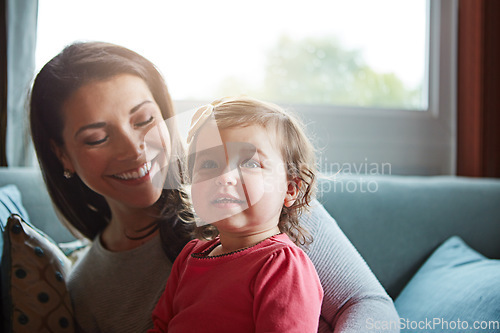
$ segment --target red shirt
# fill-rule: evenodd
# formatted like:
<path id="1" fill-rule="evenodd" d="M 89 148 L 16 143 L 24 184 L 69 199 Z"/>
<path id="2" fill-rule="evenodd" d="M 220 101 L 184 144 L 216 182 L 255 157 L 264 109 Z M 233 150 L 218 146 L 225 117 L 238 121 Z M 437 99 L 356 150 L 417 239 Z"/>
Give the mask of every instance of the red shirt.
<path id="1" fill-rule="evenodd" d="M 298 333 L 317 332 L 323 293 L 319 279 L 312 263 L 304 252 L 289 240 L 288 235 L 280 234 L 263 241 L 252 247 L 226 255 L 210 257 L 205 256 L 219 243 L 218 239 L 208 242 L 194 240 L 187 244 L 174 263 L 165 291 L 153 312 L 154 329 L 147 332 L 181 332 L 218 332 L 238 333 L 251 332 L 275 332 Z"/>

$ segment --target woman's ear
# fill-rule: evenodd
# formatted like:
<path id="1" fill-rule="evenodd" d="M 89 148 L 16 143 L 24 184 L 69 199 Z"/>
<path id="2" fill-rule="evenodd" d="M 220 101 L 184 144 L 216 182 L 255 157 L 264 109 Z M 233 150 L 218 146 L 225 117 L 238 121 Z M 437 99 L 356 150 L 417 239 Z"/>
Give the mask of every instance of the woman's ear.
<path id="1" fill-rule="evenodd" d="M 72 163 L 64 147 L 57 144 L 52 140 L 51 139 L 50 145 L 51 143 L 51 148 L 54 153 L 62 164 L 64 170 L 66 170 L 72 173 L 75 173 L 75 171 Z"/>
<path id="2" fill-rule="evenodd" d="M 284 205 L 286 207 L 291 207 L 297 199 L 300 189 L 302 185 L 302 181 L 298 178 L 294 178 L 290 180 L 288 180 L 287 191 L 285 196 Z"/>

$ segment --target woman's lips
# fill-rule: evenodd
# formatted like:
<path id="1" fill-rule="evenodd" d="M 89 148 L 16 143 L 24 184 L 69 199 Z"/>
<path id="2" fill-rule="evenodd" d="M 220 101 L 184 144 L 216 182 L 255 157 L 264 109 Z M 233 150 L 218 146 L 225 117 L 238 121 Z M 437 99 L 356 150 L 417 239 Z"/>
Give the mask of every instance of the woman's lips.
<path id="1" fill-rule="evenodd" d="M 141 166 L 135 169 L 131 170 L 121 173 L 112 175 L 112 177 L 122 180 L 136 180 L 148 176 L 151 169 L 152 164 L 151 161 L 145 163 Z"/>

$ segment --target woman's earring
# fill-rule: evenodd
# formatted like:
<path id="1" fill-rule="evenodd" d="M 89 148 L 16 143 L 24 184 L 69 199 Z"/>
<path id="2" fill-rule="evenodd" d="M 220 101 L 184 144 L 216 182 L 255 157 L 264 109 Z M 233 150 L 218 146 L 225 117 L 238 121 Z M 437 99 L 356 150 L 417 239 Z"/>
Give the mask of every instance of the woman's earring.
<path id="1" fill-rule="evenodd" d="M 66 169 L 65 169 L 63 174 L 66 179 L 69 179 L 73 177 L 73 173 L 70 171 Z"/>

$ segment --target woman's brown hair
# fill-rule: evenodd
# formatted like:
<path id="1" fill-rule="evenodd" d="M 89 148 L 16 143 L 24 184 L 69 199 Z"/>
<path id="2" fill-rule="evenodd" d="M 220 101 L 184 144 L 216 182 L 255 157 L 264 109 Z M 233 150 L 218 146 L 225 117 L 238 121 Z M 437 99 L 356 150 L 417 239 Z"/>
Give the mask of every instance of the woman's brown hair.
<path id="1" fill-rule="evenodd" d="M 31 91 L 30 108 L 30 117 L 31 133 L 40 167 L 52 201 L 70 225 L 82 235 L 92 240 L 106 227 L 111 216 L 111 212 L 106 201 L 103 197 L 86 186 L 77 175 L 67 180 L 63 175 L 63 167 L 53 149 L 52 144 L 60 146 L 64 144 L 62 137 L 64 122 L 61 110 L 63 104 L 77 89 L 90 82 L 108 79 L 121 74 L 129 74 L 137 76 L 145 81 L 161 111 L 165 120 L 175 115 L 171 99 L 162 75 L 150 61 L 138 54 L 124 47 L 104 42 L 77 42 L 66 47 L 43 67 L 36 77 Z M 172 144 L 171 159 L 167 176 L 168 188 L 163 190 L 160 198 L 156 204 L 160 213 L 156 223 L 149 232 L 159 228 L 165 253 L 173 260 L 188 240 L 192 224 L 182 222 L 191 220 L 192 216 L 186 194 L 182 188 L 182 163 L 185 157 L 177 127 L 173 124 L 169 129 Z"/>

